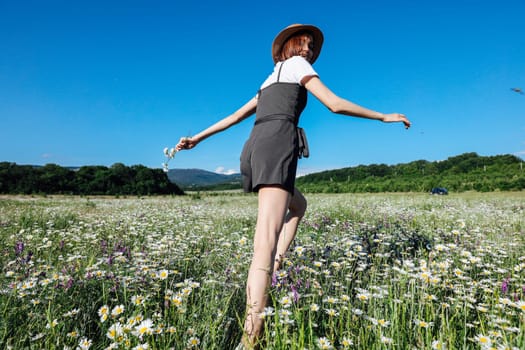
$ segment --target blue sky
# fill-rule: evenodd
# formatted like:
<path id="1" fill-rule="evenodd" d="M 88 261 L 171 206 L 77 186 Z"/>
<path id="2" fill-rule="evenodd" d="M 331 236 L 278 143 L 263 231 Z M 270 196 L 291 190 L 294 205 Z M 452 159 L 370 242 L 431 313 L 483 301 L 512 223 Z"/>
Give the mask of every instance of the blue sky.
<path id="1" fill-rule="evenodd" d="M 159 169 L 164 159 L 163 148 L 174 146 L 180 137 L 194 134 L 234 111 L 252 97 L 273 67 L 270 50 L 272 40 L 281 29 L 294 22 L 319 25 L 325 35 L 325 43 L 320 57 L 314 66 L 324 83 L 337 94 L 361 105 L 383 112 L 402 112 L 414 123 L 408 132 L 401 126 L 332 114 L 312 96 L 300 120 L 309 138 L 311 157 L 300 161 L 299 172 L 303 173 L 366 164 L 396 164 L 422 159 L 433 161 L 468 152 L 484 155 L 513 154 L 523 158 L 525 154 L 525 96 L 512 91 L 513 86 L 525 89 L 525 4 L 524 0 L 480 1 L 273 1 L 255 2 L 236 0 L 212 1 L 19 1 L 0 0 L 0 160 L 26 164 L 54 163 L 64 166 L 138 164 Z M 240 152 L 253 124 L 253 117 L 224 132 L 206 140 L 193 150 L 178 153 L 170 163 L 170 168 L 198 168 L 213 171 L 238 171 Z"/>

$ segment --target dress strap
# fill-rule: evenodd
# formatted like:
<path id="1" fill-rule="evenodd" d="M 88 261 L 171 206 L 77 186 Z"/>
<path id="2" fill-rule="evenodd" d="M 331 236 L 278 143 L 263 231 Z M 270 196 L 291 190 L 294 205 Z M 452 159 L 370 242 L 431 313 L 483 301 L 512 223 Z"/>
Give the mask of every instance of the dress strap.
<path id="1" fill-rule="evenodd" d="M 278 72 L 277 78 L 277 82 L 280 82 L 280 77 L 281 71 L 285 61 L 282 61 Z"/>

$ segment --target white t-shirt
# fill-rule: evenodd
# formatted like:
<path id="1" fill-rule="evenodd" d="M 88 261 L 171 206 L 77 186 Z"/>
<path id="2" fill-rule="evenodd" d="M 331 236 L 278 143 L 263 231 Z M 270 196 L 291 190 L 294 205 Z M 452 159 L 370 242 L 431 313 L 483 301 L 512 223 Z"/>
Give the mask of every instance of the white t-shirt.
<path id="1" fill-rule="evenodd" d="M 284 65 L 281 70 L 279 82 L 294 83 L 301 85 L 301 81 L 304 77 L 309 76 L 318 76 L 312 66 L 304 57 L 300 56 L 294 56 L 284 61 L 279 62 L 275 65 L 274 70 L 261 86 L 260 89 L 263 89 L 268 86 L 278 81 L 277 79 L 281 65 L 285 64 Z"/>

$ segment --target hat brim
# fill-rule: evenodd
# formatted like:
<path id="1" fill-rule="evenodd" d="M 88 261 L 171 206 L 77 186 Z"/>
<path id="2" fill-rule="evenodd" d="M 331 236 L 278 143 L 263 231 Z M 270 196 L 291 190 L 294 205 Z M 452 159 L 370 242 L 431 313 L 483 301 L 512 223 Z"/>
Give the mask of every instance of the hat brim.
<path id="1" fill-rule="evenodd" d="M 318 27 L 312 25 L 294 24 L 287 27 L 280 32 L 275 38 L 272 44 L 272 56 L 274 63 L 277 63 L 283 46 L 287 40 L 295 34 L 301 32 L 306 32 L 312 35 L 314 44 L 313 46 L 312 53 L 313 53 L 311 63 L 313 64 L 319 56 L 322 46 L 324 39 L 324 37 L 321 31 Z"/>

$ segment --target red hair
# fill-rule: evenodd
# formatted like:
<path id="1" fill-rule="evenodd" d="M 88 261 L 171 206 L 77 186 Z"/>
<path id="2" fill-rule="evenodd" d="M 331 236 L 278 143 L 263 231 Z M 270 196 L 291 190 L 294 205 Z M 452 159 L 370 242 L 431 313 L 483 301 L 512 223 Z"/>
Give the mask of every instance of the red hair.
<path id="1" fill-rule="evenodd" d="M 291 57 L 300 55 L 304 44 L 305 40 L 310 39 L 313 43 L 313 37 L 310 33 L 303 31 L 296 34 L 287 39 L 282 48 L 278 56 L 278 61 L 283 61 Z"/>

